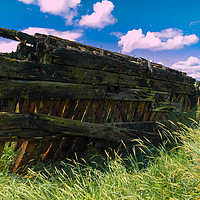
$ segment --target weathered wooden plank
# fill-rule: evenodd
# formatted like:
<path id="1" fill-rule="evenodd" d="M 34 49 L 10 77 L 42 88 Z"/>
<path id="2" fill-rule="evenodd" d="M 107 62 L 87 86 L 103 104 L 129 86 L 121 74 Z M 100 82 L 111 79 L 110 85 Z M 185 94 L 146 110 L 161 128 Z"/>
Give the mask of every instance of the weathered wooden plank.
<path id="1" fill-rule="evenodd" d="M 17 31 L 6 29 L 0 28 L 0 36 L 12 39 L 19 41 L 23 41 L 23 46 L 27 42 L 36 46 L 32 50 L 34 54 L 37 47 L 36 42 L 44 44 L 44 49 L 43 61 L 44 63 L 51 62 L 61 64 L 67 63 L 67 65 L 71 65 L 79 67 L 96 69 L 100 69 L 106 71 L 145 77 L 147 80 L 152 78 L 154 79 L 161 80 L 170 81 L 174 82 L 174 80 L 182 84 L 193 84 L 195 80 L 190 77 L 185 76 L 185 74 L 172 69 L 167 68 L 161 65 L 159 65 L 151 62 L 152 68 L 151 72 L 148 68 L 147 61 L 148 60 L 135 58 L 116 53 L 115 53 L 100 49 L 96 49 L 96 51 L 94 47 L 90 47 L 78 43 L 65 40 L 51 36 L 47 36 L 39 34 L 35 36 L 28 35 Z M 42 74 L 44 73 L 44 69 L 38 66 L 38 72 Z M 45 54 L 45 48 L 49 52 Z M 97 56 L 94 52 L 99 52 Z M 43 53 L 39 52 L 41 57 Z M 51 50 L 47 48 L 51 46 Z M 53 47 L 53 53 L 48 53 L 52 51 Z M 70 48 L 72 47 L 75 48 L 75 49 Z M 80 51 L 76 49 L 82 50 Z"/>
<path id="2" fill-rule="evenodd" d="M 12 169 L 12 173 L 15 173 L 20 164 L 25 152 L 28 145 L 28 141 L 24 141 L 26 142 L 23 142 L 19 150 L 16 158 L 13 165 Z"/>
<path id="3" fill-rule="evenodd" d="M 119 101 L 119 100 L 139 101 L 152 102 L 152 108 L 155 109 L 164 110 L 168 109 L 177 108 L 181 109 L 182 103 L 169 102 L 170 98 L 170 93 L 164 92 L 144 90 L 133 89 L 123 88 L 119 88 L 120 93 L 116 92 L 111 93 L 111 92 L 107 93 L 107 87 L 101 86 L 95 86 L 80 84 L 62 83 L 58 83 L 42 81 L 30 81 L 8 80 L 0 80 L 0 98 L 8 99 L 13 98 L 22 98 L 17 101 L 15 112 L 27 111 L 34 112 L 30 110 L 38 109 L 41 104 L 39 101 L 37 106 L 31 101 L 26 100 L 22 102 L 23 98 L 33 98 L 48 99 L 52 98 L 63 99 L 110 99 Z M 119 95 L 123 93 L 128 97 L 124 99 L 124 95 Z M 125 94 L 129 92 L 129 95 Z"/>
<path id="4" fill-rule="evenodd" d="M 87 84 L 96 85 L 108 85 L 121 87 L 140 88 L 148 89 L 153 90 L 164 91 L 177 93 L 190 94 L 195 90 L 193 84 L 187 85 L 181 84 L 174 82 L 170 82 L 163 80 L 155 80 L 151 77 L 149 78 L 145 78 L 137 76 L 132 76 L 124 74 L 118 73 L 111 73 L 106 71 L 90 69 L 86 69 L 79 67 L 73 67 L 68 65 L 66 66 L 61 65 L 43 64 L 28 62 L 20 61 L 8 58 L 4 58 L 0 57 L 0 76 L 12 78 L 16 79 L 35 80 L 52 81 L 56 82 L 73 83 Z M 120 95 L 124 95 L 123 93 Z"/>
<path id="5" fill-rule="evenodd" d="M 22 41 L 26 41 L 26 42 L 34 45 L 36 42 L 36 37 L 33 36 L 22 32 L 16 31 L 11 29 L 1 28 L 0 26 L 0 37 L 1 37 L 17 41 L 21 42 Z"/>
<path id="6" fill-rule="evenodd" d="M 126 122 L 120 123 L 122 122 L 116 123 L 114 123 L 113 126 L 117 126 L 115 127 L 130 129 L 139 130 L 151 132 L 157 131 L 159 128 L 160 130 L 159 123 L 155 121 L 141 121 L 139 122 Z"/>
<path id="7" fill-rule="evenodd" d="M 0 80 L 0 98 L 3 99 L 20 98 L 16 104 L 15 113 L 30 111 L 32 106 L 35 106 L 31 109 L 37 109 L 34 112 L 39 109 L 41 102 L 36 103 L 39 105 L 33 105 L 33 101 L 25 100 L 23 99 L 30 98 L 37 99 L 38 97 L 41 99 L 49 99 L 53 98 L 58 99 L 106 99 L 116 100 L 118 105 L 118 101 L 133 101 L 152 102 L 151 106 L 153 111 L 157 111 L 177 109 L 180 110 L 183 106 L 183 102 L 170 102 L 170 92 L 164 92 L 148 90 L 124 88 L 118 88 L 118 91 L 114 92 L 107 92 L 107 86 L 96 86 L 81 84 L 62 83 L 43 81 L 33 81 L 11 80 Z M 7 111 L 5 107 L 0 111 Z M 124 118 L 125 122 L 127 120 Z"/>
<path id="8" fill-rule="evenodd" d="M 116 92 L 107 92 L 106 94 L 106 98 L 116 100 L 133 101 L 153 101 L 157 102 L 157 101 L 161 102 L 166 101 L 170 101 L 170 97 L 171 93 L 169 92 L 165 92 L 153 90 L 143 89 L 137 89 L 125 88 L 119 87 Z"/>
<path id="9" fill-rule="evenodd" d="M 129 121 L 127 119 L 126 113 L 125 115 L 125 110 L 121 104 L 121 102 L 120 101 L 116 101 L 116 104 L 119 110 L 122 117 L 122 120 L 125 122 Z"/>
<path id="10" fill-rule="evenodd" d="M 46 55 L 52 57 L 52 63 L 57 64 L 63 64 L 75 66 L 95 69 L 102 70 L 110 72 L 114 72 L 138 76 L 149 78 L 153 78 L 158 80 L 162 80 L 174 82 L 175 81 L 184 84 L 190 84 L 195 81 L 195 80 L 190 77 L 188 77 L 181 72 L 168 68 L 164 67 L 158 68 L 153 67 L 153 73 L 149 70 L 147 62 L 145 66 L 143 66 L 139 63 L 133 62 L 131 62 L 131 59 L 126 59 L 112 58 L 108 56 L 100 55 L 96 55 L 87 51 L 81 51 L 73 49 L 63 48 L 56 48 L 58 49 L 54 49 L 51 55 Z"/>
<path id="11" fill-rule="evenodd" d="M 12 173 L 16 173 L 15 172 L 19 173 L 23 172 L 24 168 L 27 164 L 31 162 L 34 157 L 36 153 L 36 148 L 38 144 L 38 142 L 36 141 L 24 141 L 21 146 L 20 148 L 17 156 L 12 169 Z"/>
<path id="12" fill-rule="evenodd" d="M 107 59 L 113 59 L 118 61 L 117 65 L 115 66 L 114 67 L 112 62 L 111 68 L 121 67 L 120 68 L 125 65 L 126 67 L 126 68 L 125 68 L 119 71 L 129 71 L 134 70 L 133 68 L 135 68 L 139 67 L 139 71 L 141 71 L 141 66 L 143 66 L 143 63 L 147 65 L 148 61 L 144 59 L 140 59 L 129 56 L 124 55 L 106 50 L 101 49 L 82 44 L 64 39 L 53 36 L 49 36 L 41 34 L 35 34 L 35 36 L 30 35 L 17 31 L 9 29 L 1 28 L 0 29 L 0 36 L 6 38 L 15 40 L 20 41 L 24 41 L 35 45 L 37 41 L 39 43 L 43 43 L 49 51 L 48 47 L 50 46 L 55 48 L 57 47 L 61 47 L 54 50 L 54 53 L 63 54 L 63 52 L 68 51 L 69 51 L 69 46 L 71 51 L 72 47 L 75 50 L 82 50 L 77 52 L 85 53 L 86 51 L 87 55 L 89 51 L 92 55 L 96 55 L 97 54 L 101 56 L 101 60 L 103 60 L 105 56 L 106 58 Z M 173 76 L 172 77 L 172 81 L 180 79 L 182 83 L 189 81 L 189 83 L 192 79 L 191 77 L 183 76 L 183 73 L 179 72 L 175 70 L 164 67 L 164 66 L 153 63 L 151 63 L 152 66 L 154 70 L 152 71 L 155 73 L 148 73 L 148 75 L 152 76 L 152 75 L 156 76 L 156 70 L 160 71 L 164 71 L 164 73 L 159 73 L 158 79 L 161 78 L 163 79 L 160 75 L 162 76 L 165 72 L 170 71 L 170 72 Z M 127 70 L 127 62 L 130 66 L 130 63 L 134 64 L 134 67 L 128 68 L 128 70 Z M 167 81 L 171 77 L 165 76 L 165 78 L 168 77 Z M 76 54 L 75 59 L 77 59 L 78 58 Z M 97 61 L 98 60 L 98 56 L 96 56 Z M 91 65 L 91 59 L 90 61 L 90 67 Z M 47 57 L 49 56 L 45 56 L 43 57 Z M 137 72 L 137 68 L 135 71 Z M 86 60 L 85 57 L 84 60 Z M 121 64 L 119 62 L 120 60 Z M 147 66 L 144 67 L 147 68 Z M 159 69 L 161 68 L 162 70 Z"/>
<path id="13" fill-rule="evenodd" d="M 62 83 L 51 82 L 43 81 L 30 81 L 10 80 L 0 80 L 0 98 L 37 98 L 39 97 L 41 99 L 60 98 L 64 99 L 68 98 L 73 99 L 80 99 L 78 98 L 87 99 L 101 99 L 105 96 L 107 87 L 101 86 L 96 86 L 80 84 Z"/>
<path id="14" fill-rule="evenodd" d="M 9 129 L 15 129 L 23 127 L 29 127 L 30 121 L 29 122 L 30 118 L 30 115 L 25 115 L 15 114 L 4 112 L 0 112 L 0 130 Z"/>
<path id="15" fill-rule="evenodd" d="M 39 34 L 36 34 L 37 37 L 48 46 L 55 47 L 53 48 L 59 47 L 52 52 L 62 54 L 66 51 L 71 51 L 72 49 L 72 54 L 69 56 L 73 59 L 77 61 L 78 55 L 73 56 L 73 50 L 83 54 L 83 55 L 79 57 L 84 57 L 83 59 L 86 62 L 91 55 L 93 55 L 93 59 L 89 60 L 88 64 L 92 67 L 96 67 L 97 62 L 101 59 L 101 64 L 105 59 L 110 59 L 109 65 L 105 65 L 105 61 L 103 64 L 103 69 L 111 71 L 116 70 L 122 73 L 129 73 L 133 71 L 138 75 L 142 74 L 146 77 L 151 77 L 153 76 L 159 79 L 165 78 L 168 82 L 169 80 L 173 81 L 175 80 L 183 83 L 186 82 L 191 82 L 192 78 L 186 76 L 181 72 L 171 69 L 155 63 L 150 63 L 153 69 L 153 73 L 149 73 L 148 66 L 149 61 L 142 58 L 136 58 L 118 53 L 114 52 L 111 52 L 107 50 L 97 48 L 63 39 L 53 36 L 47 36 Z M 95 65 L 91 65 L 92 60 L 96 61 Z M 49 54 L 50 50 L 44 57 L 50 57 Z M 169 70 L 171 74 L 170 78 L 167 74 Z M 145 69 L 147 73 L 143 73 Z M 52 57 L 50 60 L 53 61 Z M 60 56 L 63 58 L 63 55 Z M 84 52 L 86 56 L 84 56 Z M 143 69 L 140 68 L 143 67 Z"/>
<path id="16" fill-rule="evenodd" d="M 120 140 L 131 141 L 132 139 L 145 136 L 146 137 L 159 137 L 159 134 L 139 130 L 120 128 L 115 127 L 108 125 L 99 124 L 83 122 L 80 121 L 57 117 L 39 114 L 11 114 L 3 113 L 0 117 L 0 125 L 1 129 L 0 134 L 0 140 L 6 140 L 4 139 L 10 140 L 18 138 L 21 139 L 30 139 L 32 136 L 32 139 L 40 139 L 46 137 L 58 137 L 70 135 L 97 138 L 102 138 L 108 140 Z M 23 119 L 28 119 L 28 123 L 21 123 Z M 31 132 L 28 135 L 28 131 L 24 132 L 22 131 L 27 129 Z M 20 132 L 19 126 L 22 130 Z M 7 125 L 11 124 L 12 126 Z M 7 124 L 4 123 L 7 122 Z"/>

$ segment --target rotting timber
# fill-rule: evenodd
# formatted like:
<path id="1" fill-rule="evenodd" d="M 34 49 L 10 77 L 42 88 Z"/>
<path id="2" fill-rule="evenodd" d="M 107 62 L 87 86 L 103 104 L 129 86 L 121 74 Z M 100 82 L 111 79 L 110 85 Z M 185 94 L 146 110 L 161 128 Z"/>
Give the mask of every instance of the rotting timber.
<path id="1" fill-rule="evenodd" d="M 85 45 L 53 36 L 40 34 L 30 35 L 10 29 L 0 28 L 0 36 L 20 42 L 16 52 L 0 54 L 0 155 L 4 149 L 5 141 L 15 141 L 19 150 L 11 171 L 14 172 L 32 159 L 39 155 L 40 159 L 52 158 L 54 159 L 67 157 L 78 151 L 83 151 L 89 145 L 98 145 L 98 141 L 102 140 L 104 144 L 109 145 L 104 141 L 130 141 L 136 138 L 147 138 L 151 140 L 159 140 L 158 127 L 157 121 L 165 122 L 169 112 L 185 110 L 193 108 L 196 104 L 195 90 L 194 86 L 195 80 L 183 73 L 149 61 L 145 59 L 132 57 Z"/>

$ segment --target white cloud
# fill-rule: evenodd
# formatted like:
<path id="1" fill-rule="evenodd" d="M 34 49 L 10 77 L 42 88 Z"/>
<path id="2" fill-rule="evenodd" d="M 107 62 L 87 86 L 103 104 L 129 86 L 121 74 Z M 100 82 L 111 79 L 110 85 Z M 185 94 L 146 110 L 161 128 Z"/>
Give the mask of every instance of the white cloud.
<path id="1" fill-rule="evenodd" d="M 52 35 L 63 38 L 63 39 L 76 40 L 82 36 L 83 34 L 81 32 L 69 31 L 58 31 L 53 29 L 41 28 L 34 27 L 30 27 L 28 28 L 22 31 L 22 32 L 33 35 L 36 33 L 39 33 L 48 35 Z M 0 41 L 0 52 L 4 52 L 2 53 L 16 51 L 17 45 L 20 43 L 15 41 L 8 42 L 11 40 L 4 40 Z"/>
<path id="2" fill-rule="evenodd" d="M 192 77 L 200 80 L 200 59 L 196 57 L 190 56 L 192 57 L 190 57 L 185 61 L 179 61 L 175 63 L 171 66 L 174 69 L 179 70 L 185 72 L 190 76 Z"/>
<path id="3" fill-rule="evenodd" d="M 93 8 L 94 12 L 90 15 L 87 14 L 87 15 L 82 16 L 80 22 L 79 20 L 79 25 L 93 28 L 97 28 L 101 29 L 105 27 L 106 26 L 111 25 L 117 22 L 117 19 L 111 14 L 112 10 L 113 12 L 114 6 L 112 2 L 107 0 L 103 0 L 102 2 L 97 2 L 97 3 L 93 5 Z"/>
<path id="4" fill-rule="evenodd" d="M 78 39 L 79 38 L 83 35 L 81 32 L 69 31 L 58 31 L 54 29 L 40 28 L 34 27 L 30 27 L 24 30 L 22 30 L 22 32 L 33 35 L 36 33 L 46 34 L 47 35 L 52 35 L 63 38 L 64 39 L 73 40 L 73 41 Z"/>
<path id="5" fill-rule="evenodd" d="M 35 0 L 17 0 L 26 4 L 30 4 L 35 3 Z"/>
<path id="6" fill-rule="evenodd" d="M 118 43 L 119 46 L 122 47 L 122 52 L 125 53 L 129 53 L 134 50 L 137 49 L 148 49 L 154 51 L 165 50 L 176 49 L 180 49 L 186 46 L 197 43 L 199 39 L 195 34 L 189 35 L 183 35 L 183 31 L 176 29 L 169 28 L 169 29 L 162 30 L 161 32 L 153 32 L 147 31 L 146 35 L 142 33 L 142 29 L 137 29 L 139 30 L 133 29 L 132 31 L 128 31 L 126 35 L 123 35 Z"/>
<path id="7" fill-rule="evenodd" d="M 16 42 L 14 41 L 10 42 L 4 41 L 5 42 L 0 42 L 0 52 L 4 53 L 8 53 L 14 51 L 16 51 L 17 47 L 17 46 L 19 43 L 20 42 Z"/>
<path id="8" fill-rule="evenodd" d="M 45 13 L 49 13 L 54 15 L 58 15 L 66 19 L 66 24 L 72 24 L 73 17 L 74 18 L 77 14 L 77 8 L 81 1 L 82 0 L 17 0 L 27 4 L 35 4 L 39 6 L 41 11 L 41 12 Z"/>
<path id="9" fill-rule="evenodd" d="M 159 37 L 161 39 L 166 39 L 173 38 L 177 36 L 181 36 L 183 35 L 183 31 L 179 29 L 169 28 L 167 29 L 161 30 L 161 32 L 155 32 L 155 36 Z"/>

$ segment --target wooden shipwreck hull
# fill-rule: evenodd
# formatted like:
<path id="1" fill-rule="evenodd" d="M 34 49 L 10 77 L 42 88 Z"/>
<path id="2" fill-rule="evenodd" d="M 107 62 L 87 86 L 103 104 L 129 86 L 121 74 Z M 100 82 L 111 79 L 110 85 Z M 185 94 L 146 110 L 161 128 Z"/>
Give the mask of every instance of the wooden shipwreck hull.
<path id="1" fill-rule="evenodd" d="M 20 42 L 16 51 L 9 54 L 0 54 L 0 139 L 1 143 L 0 154 L 3 150 L 5 141 L 18 141 L 17 145 L 20 146 L 13 170 L 14 173 L 18 167 L 23 165 L 35 156 L 35 152 L 38 147 L 42 159 L 48 157 L 52 158 L 69 156 L 72 152 L 83 150 L 90 143 L 92 138 L 116 141 L 120 140 L 129 141 L 135 138 L 144 137 L 157 140 L 160 135 L 156 132 L 157 126 L 156 121 L 167 121 L 168 112 L 185 110 L 193 108 L 196 104 L 195 90 L 194 85 L 195 79 L 187 76 L 186 74 L 149 61 L 142 58 L 136 58 L 85 45 L 67 40 L 48 35 L 36 34 L 33 36 L 12 30 L 0 28 L 0 36 L 11 39 L 16 40 Z"/>

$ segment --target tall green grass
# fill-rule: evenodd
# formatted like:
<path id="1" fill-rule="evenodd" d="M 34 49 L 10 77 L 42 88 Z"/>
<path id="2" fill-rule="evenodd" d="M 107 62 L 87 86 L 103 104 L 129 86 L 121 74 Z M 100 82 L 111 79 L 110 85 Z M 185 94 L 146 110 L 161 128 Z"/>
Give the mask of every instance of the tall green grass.
<path id="1" fill-rule="evenodd" d="M 192 123 L 190 128 L 181 123 L 177 123 L 178 128 L 174 134 L 179 138 L 172 147 L 167 142 L 157 147 L 150 143 L 139 140 L 135 141 L 134 145 L 125 147 L 119 151 L 112 150 L 105 152 L 106 157 L 96 152 L 90 152 L 83 158 L 58 162 L 39 163 L 28 170 L 28 174 L 21 176 L 9 173 L 9 165 L 14 156 L 11 148 L 6 148 L 3 156 L 0 161 L 0 199 L 89 199 L 152 199 L 157 199 L 162 200 L 167 199 L 176 200 L 174 199 L 187 200 L 200 199 L 200 129 L 197 123 L 191 119 Z"/>

